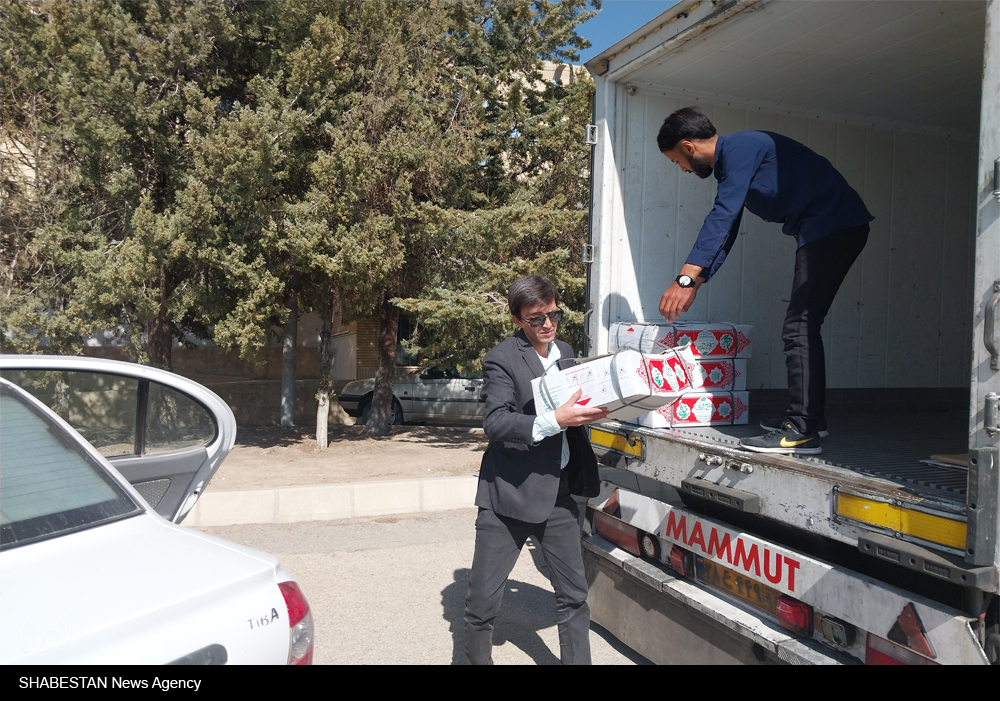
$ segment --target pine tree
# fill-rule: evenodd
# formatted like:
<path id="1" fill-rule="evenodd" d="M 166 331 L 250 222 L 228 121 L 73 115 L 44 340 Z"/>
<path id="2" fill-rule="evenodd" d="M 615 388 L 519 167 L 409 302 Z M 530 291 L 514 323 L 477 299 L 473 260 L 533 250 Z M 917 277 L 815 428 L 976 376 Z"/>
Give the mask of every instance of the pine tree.
<path id="1" fill-rule="evenodd" d="M 154 2 L 4 2 L 0 6 L 5 38 L 2 60 L 4 143 L 30 144 L 34 182 L 27 184 L 4 178 L 4 195 L 17 219 L 4 218 L 4 265 L 15 273 L 4 282 L 3 306 L 6 344 L 17 350 L 78 351 L 83 337 L 100 328 L 118 329 L 138 359 L 169 367 L 171 340 L 187 333 L 204 334 L 220 299 L 198 255 L 212 245 L 213 232 L 203 220 L 202 202 L 179 200 L 191 163 L 190 130 L 218 96 L 232 90 L 233 29 L 222 3 Z M 32 271 L 41 268 L 43 273 L 35 284 Z"/>
<path id="2" fill-rule="evenodd" d="M 561 292 L 567 315 L 560 331 L 579 349 L 582 345 L 583 302 L 586 279 L 579 252 L 587 237 L 590 152 L 584 141 L 583 127 L 590 121 L 594 85 L 585 72 L 578 73 L 573 82 L 561 85 L 542 83 L 539 72 L 542 58 L 568 63 L 577 60 L 576 50 L 588 45 L 575 34 L 575 25 L 591 16 L 583 2 L 538 5 L 482 3 L 474 25 L 484 29 L 468 34 L 469 51 L 491 79 L 480 81 L 478 87 L 487 100 L 477 142 L 479 150 L 466 202 L 439 212 L 431 236 L 429 268 L 434 272 L 416 294 L 395 302 L 419 319 L 419 332 L 407 346 L 433 363 L 471 371 L 478 370 L 484 353 L 514 330 L 506 304 L 506 290 L 519 275 L 539 273 L 553 280 Z"/>
<path id="3" fill-rule="evenodd" d="M 190 333 L 254 358 L 295 304 L 329 318 L 334 298 L 347 319 L 378 315 L 381 327 L 378 384 L 368 429 L 378 436 L 387 433 L 400 307 L 419 315 L 423 354 L 443 363 L 471 367 L 508 330 L 503 298 L 509 281 L 526 272 L 541 272 L 556 280 L 571 308 L 579 310 L 584 271 L 572 260 L 585 237 L 588 155 L 579 133 L 589 116 L 591 87 L 585 80 L 566 86 L 543 85 L 539 75 L 542 60 L 571 61 L 585 44 L 574 28 L 589 15 L 585 0 L 550 2 L 464 0 L 457 2 L 60 2 L 0 0 L 5 39 L 2 49 L 2 236 L 4 349 L 79 353 L 82 339 L 100 329 L 117 329 L 137 359 L 169 367 L 171 342 Z"/>

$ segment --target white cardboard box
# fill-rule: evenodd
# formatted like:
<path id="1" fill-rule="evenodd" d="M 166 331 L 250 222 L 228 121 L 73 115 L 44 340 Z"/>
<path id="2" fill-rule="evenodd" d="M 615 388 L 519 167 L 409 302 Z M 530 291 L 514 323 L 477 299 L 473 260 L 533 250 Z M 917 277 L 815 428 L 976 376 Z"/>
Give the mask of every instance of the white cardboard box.
<path id="1" fill-rule="evenodd" d="M 703 358 L 748 358 L 752 356 L 752 326 L 734 324 L 727 322 L 680 322 L 672 324 L 657 324 L 638 322 L 614 322 L 611 326 L 609 336 L 609 349 L 612 353 L 625 347 L 647 353 L 657 353 L 669 348 L 690 344 L 696 357 Z"/>
<path id="2" fill-rule="evenodd" d="M 664 405 L 649 413 L 639 417 L 637 423 L 642 426 L 661 428 L 695 426 L 736 425 L 748 423 L 748 392 L 739 391 L 735 392 L 694 392 L 686 394 L 668 405 Z"/>
<path id="3" fill-rule="evenodd" d="M 612 354 L 579 360 L 574 366 L 531 380 L 537 414 L 553 411 L 566 402 L 580 388 L 583 392 L 578 404 L 609 409 L 609 418 L 624 420 L 635 418 L 676 400 L 689 390 L 700 387 L 700 373 L 696 372 L 694 356 L 689 348 L 679 348 L 657 355 L 644 355 L 634 350 L 627 349 Z"/>

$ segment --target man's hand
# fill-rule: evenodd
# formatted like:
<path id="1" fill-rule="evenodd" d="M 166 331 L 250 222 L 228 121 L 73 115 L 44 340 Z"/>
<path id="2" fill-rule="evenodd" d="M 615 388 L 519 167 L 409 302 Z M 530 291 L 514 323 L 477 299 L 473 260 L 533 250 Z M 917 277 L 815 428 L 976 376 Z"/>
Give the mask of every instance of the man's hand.
<path id="1" fill-rule="evenodd" d="M 582 390 L 577 390 L 568 401 L 559 407 L 555 412 L 555 418 L 560 427 L 568 427 L 585 425 L 605 418 L 608 414 L 607 409 L 582 406 L 576 404 L 582 395 Z"/>
<path id="2" fill-rule="evenodd" d="M 672 323 L 684 312 L 688 311 L 694 302 L 698 291 L 704 280 L 698 276 L 703 269 L 699 267 L 686 264 L 681 269 L 681 275 L 687 275 L 695 280 L 694 288 L 682 288 L 676 281 L 663 293 L 659 307 L 659 311 L 668 323 Z"/>

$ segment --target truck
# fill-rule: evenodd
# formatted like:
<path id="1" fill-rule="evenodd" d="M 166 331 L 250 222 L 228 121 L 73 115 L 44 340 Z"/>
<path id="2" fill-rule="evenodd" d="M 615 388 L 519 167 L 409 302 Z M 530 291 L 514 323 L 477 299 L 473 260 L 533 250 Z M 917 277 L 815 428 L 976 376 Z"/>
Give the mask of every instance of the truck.
<path id="1" fill-rule="evenodd" d="M 841 289 L 823 328 L 827 370 L 827 436 L 821 455 L 780 455 L 743 451 L 739 438 L 762 433 L 758 420 L 781 416 L 788 398 L 781 330 L 793 272 L 794 242 L 775 225 L 745 212 L 735 247 L 713 280 L 704 286 L 684 319 L 752 325 L 754 350 L 746 365 L 750 420 L 747 425 L 655 428 L 608 420 L 591 425 L 590 438 L 601 466 L 601 493 L 587 503 L 584 545 L 593 621 L 656 663 L 997 664 L 1000 659 L 1000 561 L 998 557 L 1000 336 L 1000 2 L 685 0 L 585 63 L 596 84 L 593 122 L 585 132 L 592 149 L 590 234 L 583 251 L 588 279 L 585 356 L 607 354 L 614 322 L 660 322 L 659 299 L 680 269 L 715 198 L 715 182 L 686 175 L 658 151 L 655 137 L 664 118 L 679 107 L 696 106 L 725 134 L 754 129 L 783 133 L 829 159 L 861 196 L 874 217 L 868 244 Z"/>

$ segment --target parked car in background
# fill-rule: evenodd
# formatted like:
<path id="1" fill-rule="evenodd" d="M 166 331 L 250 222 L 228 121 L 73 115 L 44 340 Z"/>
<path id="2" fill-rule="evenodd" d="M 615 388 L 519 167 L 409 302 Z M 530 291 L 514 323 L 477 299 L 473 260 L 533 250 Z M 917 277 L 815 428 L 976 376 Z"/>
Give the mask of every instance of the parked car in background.
<path id="1" fill-rule="evenodd" d="M 435 367 L 396 377 L 393 384 L 393 396 L 390 423 L 399 425 L 405 422 L 431 422 L 481 424 L 484 404 L 480 398 L 483 380 L 481 373 L 461 373 L 454 369 L 441 369 Z M 366 423 L 370 409 L 375 383 L 374 378 L 348 383 L 338 397 L 341 406 L 347 414 L 358 419 L 359 423 Z"/>
<path id="2" fill-rule="evenodd" d="M 181 664 L 310 664 L 313 650 L 313 624 L 308 604 L 297 584 L 273 556 L 178 526 L 234 444 L 236 428 L 232 412 L 218 397 L 200 385 L 167 372 L 128 363 L 81 358 L 0 356 L 0 610 L 0 664 L 28 663 Z"/>

